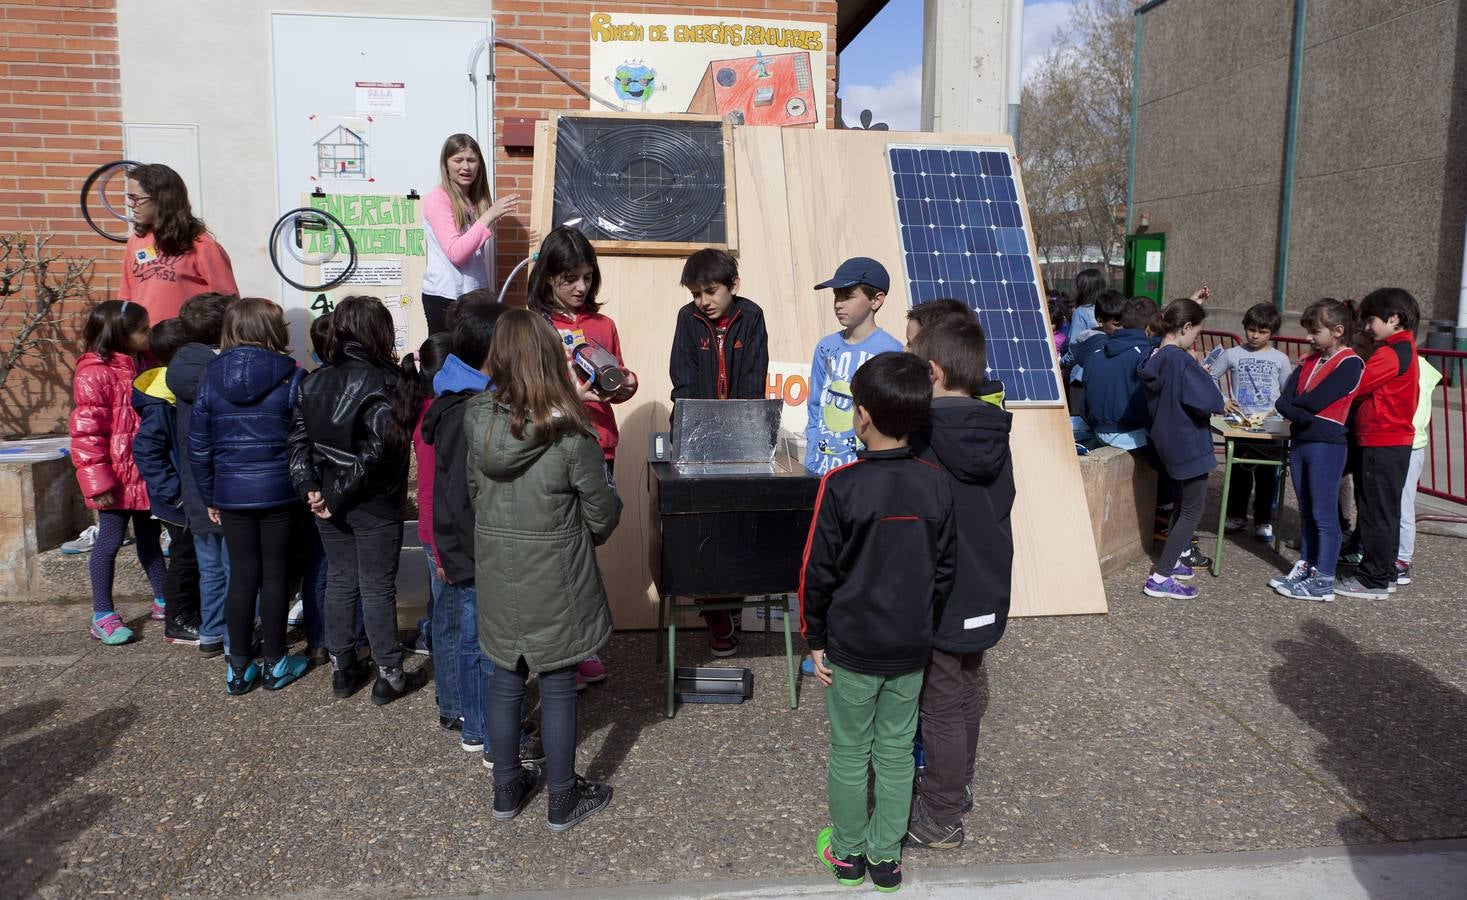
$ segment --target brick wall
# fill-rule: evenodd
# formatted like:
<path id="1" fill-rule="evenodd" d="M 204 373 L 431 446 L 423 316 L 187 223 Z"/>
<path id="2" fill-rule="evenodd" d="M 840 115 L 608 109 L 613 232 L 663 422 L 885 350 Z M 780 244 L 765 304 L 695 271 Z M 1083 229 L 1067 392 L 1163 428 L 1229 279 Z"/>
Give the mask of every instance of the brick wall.
<path id="1" fill-rule="evenodd" d="M 723 5 L 625 4 L 612 5 L 574 0 L 493 0 L 493 16 L 497 35 L 525 44 L 568 73 L 577 83 L 589 84 L 589 17 L 592 12 L 677 15 L 810 21 L 826 23 L 827 81 L 824 120 L 828 127 L 834 116 L 836 64 L 835 39 L 836 0 L 741 0 Z M 544 117 L 549 110 L 587 110 L 589 103 L 532 60 L 504 47 L 495 49 L 497 134 L 506 116 Z M 495 193 L 519 193 L 527 202 L 532 194 L 532 157 L 528 152 L 510 154 L 496 146 Z M 527 234 L 523 225 L 500 226 L 497 236 L 497 267 L 499 280 L 505 278 L 511 268 L 528 254 Z M 522 201 L 520 220 L 526 225 L 529 220 L 529 203 Z M 522 294 L 522 279 L 514 291 Z"/>
<path id="2" fill-rule="evenodd" d="M 8 0 L 0 3 L 0 233 L 41 231 L 53 234 L 51 248 L 65 254 L 94 258 L 93 295 L 107 297 L 120 275 L 120 246 L 96 236 L 86 225 L 79 211 L 79 190 L 86 176 L 102 163 L 121 158 L 123 151 L 117 22 L 115 0 Z M 0 436 L 63 430 L 70 403 L 70 377 L 75 348 L 63 347 L 12 372 L 0 396 Z M 17 326 L 15 314 L 0 314 L 0 353 L 7 349 Z M 74 326 L 82 308 L 63 311 Z"/>

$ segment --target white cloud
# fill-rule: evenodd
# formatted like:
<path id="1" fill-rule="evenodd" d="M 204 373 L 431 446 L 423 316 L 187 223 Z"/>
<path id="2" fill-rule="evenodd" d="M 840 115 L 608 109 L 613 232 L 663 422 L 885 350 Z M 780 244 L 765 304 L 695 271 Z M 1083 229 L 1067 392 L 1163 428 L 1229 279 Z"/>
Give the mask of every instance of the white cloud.
<path id="1" fill-rule="evenodd" d="M 885 122 L 894 130 L 914 131 L 920 128 L 922 96 L 921 90 L 922 78 L 921 65 L 894 72 L 883 85 L 875 86 L 850 83 L 841 85 L 842 116 L 850 127 L 859 127 L 861 110 L 870 109 L 873 115 L 873 122 Z"/>
<path id="2" fill-rule="evenodd" d="M 1074 6 L 1073 0 L 1045 0 L 1047 2 L 1027 3 L 1024 7 L 1023 61 L 1022 77 L 1026 82 L 1036 68 L 1039 62 L 1048 51 L 1056 35 L 1065 24 Z"/>

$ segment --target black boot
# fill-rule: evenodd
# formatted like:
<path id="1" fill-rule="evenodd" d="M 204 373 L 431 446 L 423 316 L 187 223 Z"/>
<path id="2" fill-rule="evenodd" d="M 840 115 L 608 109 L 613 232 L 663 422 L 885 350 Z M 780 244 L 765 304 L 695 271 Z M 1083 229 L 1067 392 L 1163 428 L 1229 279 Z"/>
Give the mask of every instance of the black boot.
<path id="1" fill-rule="evenodd" d="M 420 669 L 412 672 L 407 672 L 400 667 L 391 667 L 379 666 L 377 678 L 373 685 L 371 698 L 374 705 L 385 705 L 423 686 L 427 679 L 426 672 Z"/>
<path id="2" fill-rule="evenodd" d="M 547 826 L 551 832 L 564 832 L 575 826 L 578 822 L 605 808 L 610 802 L 613 790 L 611 786 L 603 783 L 591 782 L 577 775 L 574 786 L 570 790 L 550 793 Z"/>
<path id="3" fill-rule="evenodd" d="M 357 659 L 354 651 L 331 657 L 333 665 L 332 684 L 333 695 L 340 699 L 348 698 L 364 685 L 370 677 L 369 669 Z"/>
<path id="4" fill-rule="evenodd" d="M 198 621 L 185 615 L 179 614 L 167 620 L 164 627 L 164 635 L 165 641 L 171 644 L 188 645 L 199 645 L 199 634 Z"/>

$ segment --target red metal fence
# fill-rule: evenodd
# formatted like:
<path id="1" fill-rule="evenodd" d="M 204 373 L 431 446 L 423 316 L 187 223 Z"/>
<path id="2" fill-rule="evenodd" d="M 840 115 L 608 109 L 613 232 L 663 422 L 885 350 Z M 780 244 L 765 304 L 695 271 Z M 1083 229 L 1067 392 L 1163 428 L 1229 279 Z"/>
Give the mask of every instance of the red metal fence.
<path id="1" fill-rule="evenodd" d="M 1443 379 L 1434 390 L 1427 459 L 1423 469 L 1419 492 L 1467 506 L 1467 351 L 1418 347 L 1419 355 L 1443 374 Z M 1223 331 L 1204 331 L 1199 339 L 1200 348 L 1205 353 L 1218 346 L 1229 347 L 1242 343 L 1239 334 Z M 1276 336 L 1273 343 L 1295 363 L 1310 351 L 1308 338 Z M 1425 519 L 1450 517 L 1420 516 Z"/>

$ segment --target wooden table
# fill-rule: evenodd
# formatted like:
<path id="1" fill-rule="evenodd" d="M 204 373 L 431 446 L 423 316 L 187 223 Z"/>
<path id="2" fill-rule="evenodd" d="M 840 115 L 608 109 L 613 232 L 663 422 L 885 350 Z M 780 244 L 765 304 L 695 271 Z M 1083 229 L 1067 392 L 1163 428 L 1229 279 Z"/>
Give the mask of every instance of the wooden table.
<path id="1" fill-rule="evenodd" d="M 1269 418 L 1257 429 L 1240 428 L 1227 422 L 1222 415 L 1211 417 L 1212 432 L 1224 438 L 1225 452 L 1222 490 L 1217 531 L 1217 540 L 1210 573 L 1215 577 L 1221 573 L 1228 499 L 1233 467 L 1239 465 L 1274 467 L 1280 469 L 1276 487 L 1275 509 L 1281 509 L 1287 477 L 1290 447 L 1289 442 L 1290 435 L 1288 422 L 1280 418 Z M 1279 459 L 1237 459 L 1235 453 L 1238 441 L 1255 445 L 1264 444 L 1278 451 Z M 1276 551 L 1280 543 L 1276 527 L 1271 544 Z"/>

